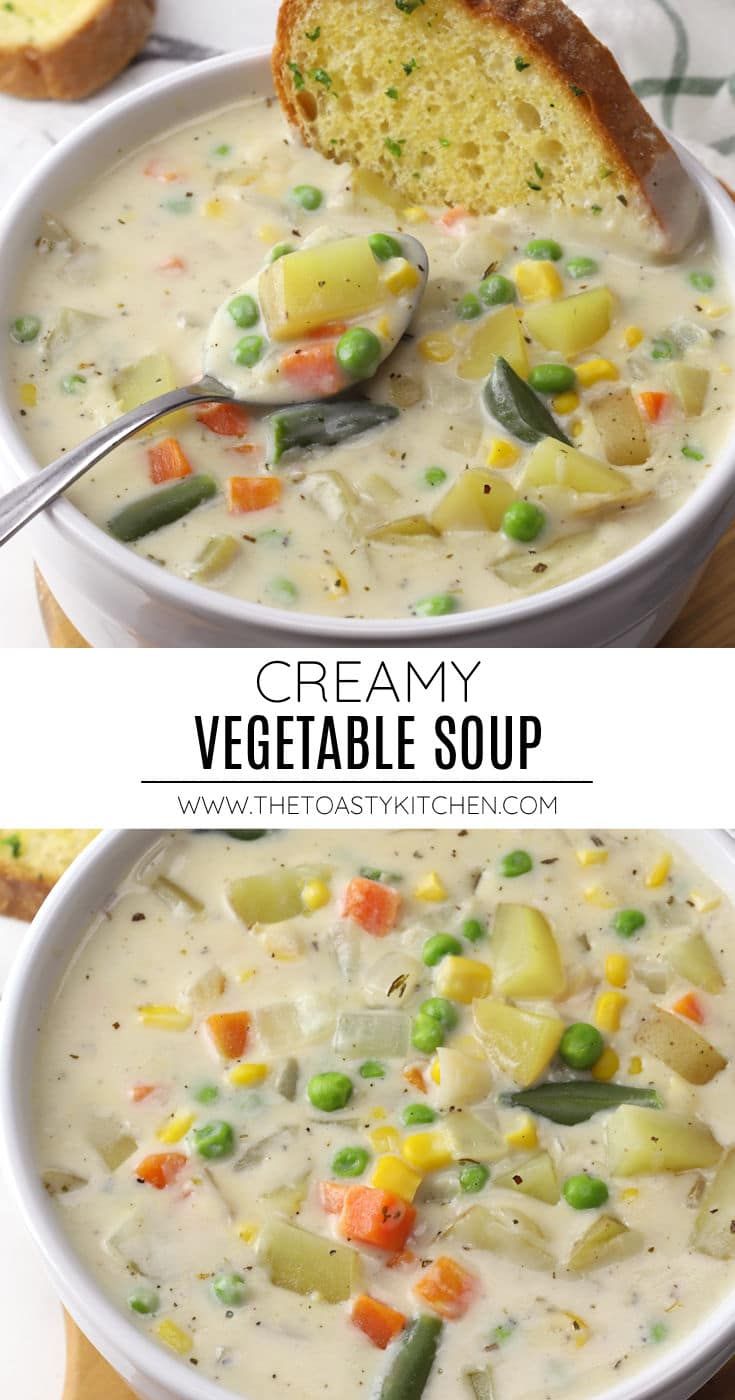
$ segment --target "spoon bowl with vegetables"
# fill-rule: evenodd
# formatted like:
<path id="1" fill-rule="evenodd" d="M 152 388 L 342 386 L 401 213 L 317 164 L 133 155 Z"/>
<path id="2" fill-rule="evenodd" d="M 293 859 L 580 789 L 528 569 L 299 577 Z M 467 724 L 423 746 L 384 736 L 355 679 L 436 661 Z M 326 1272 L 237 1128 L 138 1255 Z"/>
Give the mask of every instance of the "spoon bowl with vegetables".
<path id="1" fill-rule="evenodd" d="M 136 406 L 46 467 L 38 476 L 8 492 L 0 502 L 0 546 L 120 444 L 172 412 L 197 403 L 231 404 L 246 408 L 284 407 L 270 417 L 271 462 L 275 465 L 289 448 L 316 444 L 332 445 L 398 415 L 395 407 L 346 397 L 350 389 L 372 378 L 403 337 L 419 305 L 428 279 L 428 257 L 421 243 L 411 235 L 324 236 L 317 230 L 297 252 L 287 243 L 275 246 L 265 267 L 218 308 L 209 327 L 203 350 L 203 375 L 197 382 L 167 391 Z M 216 494 L 217 484 L 209 474 L 188 475 L 123 509 L 110 522 L 111 534 L 128 543 L 176 520 Z"/>

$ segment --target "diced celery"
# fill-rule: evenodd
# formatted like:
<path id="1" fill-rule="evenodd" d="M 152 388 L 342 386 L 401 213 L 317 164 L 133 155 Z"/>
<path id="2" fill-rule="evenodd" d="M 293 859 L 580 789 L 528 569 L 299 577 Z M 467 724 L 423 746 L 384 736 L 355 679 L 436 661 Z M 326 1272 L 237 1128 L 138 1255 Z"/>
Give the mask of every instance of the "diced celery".
<path id="1" fill-rule="evenodd" d="M 319 1043 L 331 1036 L 334 1030 L 336 1015 L 333 1004 L 326 996 L 313 993 L 303 993 L 294 1000 L 258 1008 L 255 1014 L 258 1032 L 270 1054 L 286 1054 L 306 1045 Z"/>
<path id="2" fill-rule="evenodd" d="M 446 1235 L 473 1247 L 499 1254 L 517 1263 L 534 1269 L 549 1270 L 554 1266 L 554 1259 L 548 1247 L 548 1240 L 543 1230 L 533 1219 L 516 1208 L 474 1206 L 464 1214 L 446 1231 Z"/>
<path id="3" fill-rule="evenodd" d="M 587 1272 L 593 1269 L 618 1262 L 641 1250 L 644 1240 L 639 1232 L 631 1229 L 615 1217 L 608 1215 L 604 1215 L 597 1218 L 577 1241 L 574 1246 L 567 1266 L 571 1272 Z"/>
<path id="4" fill-rule="evenodd" d="M 362 982 L 362 993 L 364 1001 L 368 1006 L 375 1007 L 387 1006 L 394 1007 L 407 1004 L 422 980 L 425 970 L 416 959 L 400 951 L 396 950 L 385 954 L 365 970 Z"/>
<path id="5" fill-rule="evenodd" d="M 336 1053 L 348 1059 L 381 1058 L 405 1058 L 409 1052 L 410 1034 L 410 1019 L 408 1015 L 398 1011 L 374 1011 L 342 1013 L 338 1018 L 333 1047 Z"/>
<path id="6" fill-rule="evenodd" d="M 510 554 L 495 564 L 494 571 L 499 578 L 510 586 L 532 593 L 555 587 L 577 576 L 587 568 L 593 567 L 598 561 L 598 545 L 596 531 L 584 530 L 518 553 Z"/>
<path id="7" fill-rule="evenodd" d="M 438 538 L 440 532 L 432 522 L 426 516 L 417 514 L 396 519 L 385 523 L 369 531 L 368 538 L 373 541 L 393 543 L 405 543 L 414 540 L 424 540 L 428 537 Z"/>
<path id="8" fill-rule="evenodd" d="M 326 1301 L 332 1303 L 344 1302 L 349 1298 L 358 1275 L 359 1257 L 352 1249 L 336 1243 L 332 1237 L 324 1238 L 282 1220 L 274 1219 L 267 1222 L 258 1240 L 258 1261 L 265 1269 L 274 1285 L 304 1295 L 317 1293 Z"/>
<path id="9" fill-rule="evenodd" d="M 725 983 L 722 973 L 715 957 L 703 934 L 694 933 L 672 946 L 667 952 L 667 959 L 675 971 L 689 982 L 712 994 L 717 994 L 723 990 Z"/>
<path id="10" fill-rule="evenodd" d="M 42 1181 L 45 1189 L 50 1196 L 67 1194 L 79 1189 L 87 1184 L 87 1179 L 70 1170 L 58 1168 L 47 1168 L 42 1173 Z"/>
<path id="11" fill-rule="evenodd" d="M 552 1205 L 558 1203 L 561 1195 L 555 1167 L 548 1152 L 541 1152 L 536 1155 L 511 1166 L 493 1177 L 493 1185 L 525 1194 Z"/>
<path id="12" fill-rule="evenodd" d="M 481 1117 L 477 1114 L 463 1110 L 451 1115 L 447 1122 L 447 1131 L 452 1149 L 457 1160 L 470 1159 L 485 1163 L 492 1163 L 497 1161 L 505 1154 L 506 1148 L 496 1123 Z"/>
<path id="13" fill-rule="evenodd" d="M 205 907 L 203 902 L 180 885 L 166 876 L 160 875 L 153 882 L 151 888 L 172 910 L 177 911 L 183 907 L 190 912 L 196 914 L 201 913 Z"/>
<path id="14" fill-rule="evenodd" d="M 216 535 L 208 539 L 189 570 L 189 576 L 199 581 L 208 581 L 222 574 L 231 566 L 240 549 L 239 543 L 232 535 Z"/>

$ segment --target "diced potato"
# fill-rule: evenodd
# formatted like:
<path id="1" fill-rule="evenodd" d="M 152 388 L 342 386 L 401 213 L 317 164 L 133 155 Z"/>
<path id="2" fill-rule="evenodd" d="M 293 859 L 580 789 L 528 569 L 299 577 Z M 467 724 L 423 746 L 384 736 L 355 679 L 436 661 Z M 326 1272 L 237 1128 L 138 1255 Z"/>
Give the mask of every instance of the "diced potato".
<path id="1" fill-rule="evenodd" d="M 667 952 L 667 958 L 673 969 L 683 978 L 689 982 L 712 994 L 717 994 L 723 990 L 725 983 L 721 970 L 705 937 L 700 933 L 694 933 L 679 943 L 674 944 Z"/>
<path id="2" fill-rule="evenodd" d="M 231 566 L 240 549 L 239 543 L 232 535 L 223 534 L 209 537 L 189 569 L 189 576 L 197 580 L 206 582 L 221 575 Z"/>
<path id="3" fill-rule="evenodd" d="M 574 355 L 592 346 L 607 333 L 611 325 L 613 309 L 613 297 L 608 288 L 600 287 L 541 305 L 528 307 L 525 312 L 525 322 L 532 336 L 546 348 L 558 351 L 565 356 Z"/>
<path id="4" fill-rule="evenodd" d="M 400 493 L 387 478 L 377 473 L 372 473 L 366 480 L 362 489 L 364 493 L 370 500 L 379 505 L 389 506 L 399 498 Z"/>
<path id="5" fill-rule="evenodd" d="M 39 345 L 39 357 L 44 364 L 50 365 L 72 345 L 86 335 L 90 334 L 98 328 L 103 318 L 94 314 L 69 307 L 60 308 L 55 320 L 43 336 Z"/>
<path id="6" fill-rule="evenodd" d="M 113 392 L 121 412 L 125 413 L 152 399 L 177 387 L 177 379 L 170 357 L 164 353 L 153 353 L 143 357 L 134 364 L 119 371 L 112 381 Z M 167 415 L 148 427 L 144 432 L 171 430 L 189 421 L 187 409 L 179 409 Z"/>
<path id="7" fill-rule="evenodd" d="M 493 1176 L 493 1185 L 525 1194 L 552 1205 L 556 1204 L 560 1198 L 560 1188 L 554 1164 L 548 1152 L 544 1151 Z"/>
<path id="8" fill-rule="evenodd" d="M 626 466 L 640 465 L 646 462 L 650 454 L 650 445 L 644 424 L 631 391 L 628 387 L 612 391 L 593 401 L 590 406 L 593 419 L 601 438 L 606 458 L 611 464 Z"/>
<path id="9" fill-rule="evenodd" d="M 489 373 L 498 356 L 504 357 L 521 378 L 527 378 L 529 367 L 526 346 L 516 309 L 512 306 L 507 306 L 485 318 L 474 332 L 465 352 L 457 367 L 459 377 L 466 380 L 484 379 Z"/>
<path id="10" fill-rule="evenodd" d="M 393 543 L 406 543 L 416 539 L 424 540 L 428 537 L 439 538 L 440 530 L 424 515 L 417 514 L 399 518 L 385 523 L 369 531 L 367 538 L 374 541 Z"/>
<path id="11" fill-rule="evenodd" d="M 336 1242 L 331 1236 L 324 1238 L 280 1219 L 272 1219 L 267 1222 L 258 1240 L 258 1260 L 266 1270 L 273 1284 L 302 1295 L 317 1293 L 328 1303 L 344 1302 L 349 1298 L 358 1275 L 359 1257 L 355 1251 Z"/>
<path id="12" fill-rule="evenodd" d="M 91 1123 L 88 1133 L 89 1142 L 99 1154 L 109 1171 L 115 1171 L 137 1151 L 138 1143 L 127 1130 L 126 1127 L 113 1118 L 97 1118 Z"/>
<path id="13" fill-rule="evenodd" d="M 336 1024 L 336 1012 L 330 1000 L 315 993 L 302 993 L 294 1001 L 276 1003 L 258 1008 L 255 1014 L 257 1030 L 270 1054 L 293 1053 L 303 1046 L 322 1042 L 332 1035 Z"/>
<path id="14" fill-rule="evenodd" d="M 188 1006 L 197 1009 L 202 1009 L 218 999 L 223 994 L 226 984 L 225 975 L 219 967 L 213 966 L 193 978 L 187 985 L 184 991 L 184 1000 Z"/>
<path id="15" fill-rule="evenodd" d="M 631 1229 L 618 1219 L 610 1215 L 604 1215 L 597 1218 L 574 1245 L 567 1268 L 575 1273 L 587 1272 L 606 1265 L 614 1264 L 640 1251 L 643 1246 L 643 1238 L 639 1232 Z"/>
<path id="16" fill-rule="evenodd" d="M 545 542 L 533 548 L 510 554 L 494 564 L 494 571 L 499 578 L 510 586 L 531 593 L 558 586 L 583 573 L 585 564 L 591 569 L 597 561 L 598 548 L 596 531 L 590 530 L 581 530 L 576 533 L 564 536 L 550 543 Z"/>
<path id="17" fill-rule="evenodd" d="M 676 362 L 670 369 L 672 385 L 681 403 L 685 413 L 689 417 L 700 416 L 704 408 L 711 378 L 709 370 L 700 367 Z"/>
<path id="18" fill-rule="evenodd" d="M 698 1250 L 719 1259 L 729 1259 L 735 1257 L 735 1150 L 730 1150 L 724 1157 L 713 1180 L 704 1192 L 696 1219 L 692 1242 Z"/>
<path id="19" fill-rule="evenodd" d="M 720 1158 L 722 1148 L 706 1125 L 698 1120 L 674 1113 L 632 1105 L 623 1105 L 614 1111 L 608 1119 L 607 1130 L 608 1163 L 612 1174 L 623 1177 L 667 1171 L 676 1172 L 711 1166 Z"/>
<path id="20" fill-rule="evenodd" d="M 495 988 L 501 994 L 512 998 L 557 997 L 563 993 L 566 979 L 560 952 L 549 923 L 543 914 L 532 906 L 500 903 L 496 910 L 492 941 L 492 948 Z"/>
<path id="21" fill-rule="evenodd" d="M 228 889 L 228 896 L 231 906 L 238 917 L 249 926 L 256 924 L 273 924 L 292 918 L 303 911 L 302 890 L 309 879 L 328 878 L 331 872 L 328 868 L 306 867 L 292 867 L 273 874 L 248 876 L 231 882 Z"/>
<path id="22" fill-rule="evenodd" d="M 352 173 L 351 182 L 355 193 L 377 200 L 395 210 L 404 210 L 406 203 L 406 198 L 404 194 L 390 186 L 379 174 L 362 167 L 356 167 Z"/>
<path id="23" fill-rule="evenodd" d="M 435 1090 L 434 1097 L 439 1108 L 449 1108 L 453 1105 L 462 1106 L 478 1103 L 486 1098 L 490 1090 L 492 1082 L 491 1068 L 487 1060 L 468 1055 L 459 1050 L 448 1047 L 442 1047 L 436 1052 L 439 1068 L 439 1080 Z"/>
<path id="24" fill-rule="evenodd" d="M 630 491 L 631 485 L 629 478 L 623 473 L 574 448 L 550 438 L 545 438 L 535 446 L 526 464 L 523 480 L 524 486 L 558 486 L 582 493 L 621 494 Z"/>
<path id="25" fill-rule="evenodd" d="M 441 533 L 456 531 L 499 531 L 504 513 L 516 499 L 516 492 L 509 483 L 493 473 L 483 468 L 471 468 L 461 473 L 434 510 L 431 517 L 431 524 Z"/>
<path id="26" fill-rule="evenodd" d="M 549 1270 L 555 1265 L 545 1233 L 533 1219 L 515 1208 L 474 1206 L 464 1214 L 444 1233 L 463 1244 L 502 1255 L 516 1263 L 534 1269 Z"/>
<path id="27" fill-rule="evenodd" d="M 492 998 L 475 1001 L 473 1008 L 474 1021 L 477 1033 L 487 1047 L 492 1060 L 501 1072 L 509 1074 L 521 1088 L 530 1086 L 546 1068 L 557 1051 L 564 1029 L 564 1023 L 560 1018 L 519 1009 Z"/>
<path id="28" fill-rule="evenodd" d="M 694 1028 L 673 1014 L 658 1007 L 653 1007 L 642 1020 L 635 1038 L 636 1044 L 659 1059 L 690 1083 L 698 1085 L 706 1084 L 727 1065 L 727 1060 Z"/>
<path id="29" fill-rule="evenodd" d="M 66 1169 L 56 1168 L 47 1168 L 42 1173 L 42 1180 L 44 1188 L 50 1196 L 62 1195 L 78 1190 L 87 1184 L 87 1178 L 80 1176 L 76 1173 Z"/>
<path id="30" fill-rule="evenodd" d="M 506 1147 L 496 1123 L 492 1120 L 467 1111 L 460 1111 L 451 1115 L 447 1121 L 447 1132 L 456 1160 L 469 1159 L 487 1163 L 498 1161 L 505 1155 Z"/>
<path id="31" fill-rule="evenodd" d="M 265 268 L 259 277 L 259 298 L 270 337 L 278 342 L 295 339 L 332 321 L 351 319 L 378 306 L 383 296 L 378 265 L 367 238 L 349 237 L 319 244 L 276 260 Z"/>
<path id="32" fill-rule="evenodd" d="M 301 1208 L 307 1195 L 310 1176 L 308 1171 L 292 1183 L 278 1187 L 264 1194 L 262 1199 L 268 1208 L 282 1215 L 289 1217 L 295 1216 Z"/>

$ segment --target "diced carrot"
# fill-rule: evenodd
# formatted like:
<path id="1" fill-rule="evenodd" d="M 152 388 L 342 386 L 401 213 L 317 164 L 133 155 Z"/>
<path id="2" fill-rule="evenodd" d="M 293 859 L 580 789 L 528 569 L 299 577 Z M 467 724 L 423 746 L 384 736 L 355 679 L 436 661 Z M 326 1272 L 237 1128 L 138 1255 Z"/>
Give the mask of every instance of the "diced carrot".
<path id="1" fill-rule="evenodd" d="M 704 1024 L 705 1016 L 701 1004 L 695 993 L 689 992 L 683 996 L 673 1005 L 672 1010 L 678 1014 L 700 1024 Z"/>
<path id="2" fill-rule="evenodd" d="M 307 338 L 311 340 L 320 340 L 328 338 L 338 339 L 346 330 L 348 325 L 344 322 L 332 322 L 316 327 L 307 333 Z"/>
<path id="3" fill-rule="evenodd" d="M 419 1092 L 426 1094 L 427 1088 L 423 1074 L 418 1066 L 407 1066 L 402 1072 L 403 1078 Z"/>
<path id="4" fill-rule="evenodd" d="M 166 1188 L 173 1182 L 188 1160 L 184 1154 L 174 1152 L 166 1153 L 152 1154 L 143 1159 L 135 1169 L 136 1177 L 159 1190 Z"/>
<path id="5" fill-rule="evenodd" d="M 463 221 L 471 216 L 471 212 L 464 206 L 459 205 L 447 209 L 439 218 L 436 223 L 447 230 L 451 230 L 458 223 Z"/>
<path id="6" fill-rule="evenodd" d="M 177 272 L 184 271 L 186 267 L 185 261 L 177 255 L 170 255 L 161 261 L 158 265 L 160 271 L 171 272 Z"/>
<path id="7" fill-rule="evenodd" d="M 246 433 L 250 425 L 250 419 L 246 410 L 234 403 L 219 403 L 205 405 L 196 413 L 197 420 L 214 433 L 224 436 L 241 437 Z"/>
<path id="8" fill-rule="evenodd" d="M 340 1232 L 345 1238 L 374 1246 L 391 1253 L 402 1251 L 416 1221 L 416 1210 L 412 1205 L 393 1193 L 366 1186 L 355 1186 L 347 1189 L 339 1224 Z"/>
<path id="9" fill-rule="evenodd" d="M 249 1013 L 243 1011 L 214 1013 L 207 1018 L 205 1024 L 215 1048 L 220 1055 L 227 1059 L 239 1059 L 244 1053 L 248 1042 L 251 1020 Z"/>
<path id="10" fill-rule="evenodd" d="M 326 1213 L 338 1215 L 342 1210 L 347 1189 L 346 1185 L 332 1181 L 321 1181 L 319 1185 L 319 1199 L 322 1207 Z"/>
<path id="11" fill-rule="evenodd" d="M 469 1307 L 477 1290 L 477 1277 L 448 1256 L 439 1256 L 414 1286 L 414 1291 L 418 1297 L 442 1317 L 451 1320 L 455 1320 L 463 1316 Z"/>
<path id="12" fill-rule="evenodd" d="M 411 1265 L 415 1263 L 416 1257 L 415 1253 L 409 1249 L 405 1249 L 389 1258 L 385 1262 L 385 1266 L 390 1269 Z"/>
<path id="13" fill-rule="evenodd" d="M 283 484 L 280 479 L 270 476 L 254 477 L 234 476 L 227 479 L 227 493 L 228 509 L 230 513 L 242 513 L 260 510 L 276 504 L 281 497 Z"/>
<path id="14" fill-rule="evenodd" d="M 177 439 L 169 437 L 154 445 L 148 449 L 149 467 L 149 475 L 152 482 L 156 484 L 186 477 L 192 472 L 192 467 Z"/>
<path id="15" fill-rule="evenodd" d="M 255 444 L 249 443 L 241 443 L 239 444 L 230 446 L 227 450 L 234 453 L 256 459 L 265 456 L 263 448 Z"/>
<path id="16" fill-rule="evenodd" d="M 406 1327 L 407 1317 L 388 1305 L 363 1293 L 354 1302 L 351 1313 L 352 1321 L 370 1340 L 378 1349 L 385 1350 L 392 1340 Z"/>
<path id="17" fill-rule="evenodd" d="M 129 1097 L 133 1103 L 141 1102 L 154 1092 L 157 1086 L 149 1084 L 140 1083 L 132 1085 L 128 1092 Z"/>
<path id="18" fill-rule="evenodd" d="M 669 398 L 667 393 L 659 391 L 643 391 L 638 394 L 638 402 L 643 412 L 650 422 L 657 422 L 661 417 L 667 405 Z"/>
<path id="19" fill-rule="evenodd" d="M 144 175 L 165 183 L 169 183 L 175 181 L 179 178 L 179 172 L 171 168 L 169 164 L 159 157 L 155 157 L 150 159 L 144 168 Z"/>
<path id="20" fill-rule="evenodd" d="M 318 396 L 335 394 L 345 387 L 345 379 L 335 357 L 335 341 L 327 340 L 303 346 L 282 356 L 279 367 L 281 375 L 304 392 Z"/>
<path id="21" fill-rule="evenodd" d="M 382 937 L 388 934 L 396 924 L 401 904 L 401 895 L 389 886 L 362 876 L 357 876 L 350 881 L 345 891 L 343 910 L 344 915 L 353 919 L 365 931 L 375 936 Z"/>

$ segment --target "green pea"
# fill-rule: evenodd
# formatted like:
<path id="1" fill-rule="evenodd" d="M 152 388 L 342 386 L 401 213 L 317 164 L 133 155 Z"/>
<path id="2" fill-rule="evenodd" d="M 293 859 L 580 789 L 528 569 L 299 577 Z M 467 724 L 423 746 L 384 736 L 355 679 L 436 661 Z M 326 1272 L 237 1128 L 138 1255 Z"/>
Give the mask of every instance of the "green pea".
<path id="1" fill-rule="evenodd" d="M 266 591 L 270 599 L 278 605 L 284 607 L 292 605 L 298 599 L 298 590 L 295 584 L 287 578 L 281 576 L 270 579 L 266 586 Z"/>
<path id="2" fill-rule="evenodd" d="M 245 1280 L 241 1274 L 234 1272 L 222 1272 L 217 1274 L 212 1283 L 212 1290 L 217 1300 L 228 1308 L 241 1307 L 245 1303 L 247 1296 L 247 1290 Z"/>
<path id="3" fill-rule="evenodd" d="M 41 321 L 38 316 L 29 314 L 19 316 L 12 321 L 10 327 L 10 336 L 17 343 L 22 344 L 34 341 L 37 337 L 41 328 Z"/>
<path id="4" fill-rule="evenodd" d="M 646 924 L 646 916 L 638 909 L 621 909 L 615 915 L 613 921 L 613 928 L 621 937 L 630 938 Z"/>
<path id="5" fill-rule="evenodd" d="M 335 355 L 338 363 L 348 376 L 356 381 L 371 377 L 379 365 L 382 354 L 381 341 L 375 333 L 365 327 L 355 327 L 346 331 L 338 340 L 335 349 Z"/>
<path id="6" fill-rule="evenodd" d="M 423 944 L 422 957 L 424 964 L 428 966 L 436 966 L 446 955 L 459 955 L 462 950 L 460 942 L 453 936 L 445 933 L 438 933 L 428 938 Z"/>
<path id="7" fill-rule="evenodd" d="M 579 1022 L 568 1026 L 562 1037 L 559 1048 L 559 1055 L 566 1064 L 575 1069 L 587 1070 L 597 1063 L 604 1049 L 604 1041 L 598 1029 L 589 1023 Z"/>
<path id="8" fill-rule="evenodd" d="M 188 198 L 170 198 L 162 202 L 162 207 L 173 214 L 178 216 L 185 215 L 190 213 L 193 205 L 193 200 Z"/>
<path id="9" fill-rule="evenodd" d="M 212 154 L 219 157 L 223 157 L 231 153 L 232 149 L 231 145 L 228 143 L 221 143 L 212 148 Z"/>
<path id="10" fill-rule="evenodd" d="M 697 291 L 711 291 L 715 285 L 715 278 L 713 274 L 707 271 L 695 270 L 689 274 L 689 282 Z"/>
<path id="11" fill-rule="evenodd" d="M 219 1090 L 217 1086 L 211 1083 L 207 1082 L 194 1087 L 192 1091 L 192 1096 L 194 1100 L 200 1103 L 205 1104 L 213 1102 L 217 1100 L 219 1096 Z"/>
<path id="12" fill-rule="evenodd" d="M 307 184 L 295 186 L 291 191 L 290 197 L 308 211 L 314 211 L 320 208 L 323 201 L 323 194 L 317 187 Z"/>
<path id="13" fill-rule="evenodd" d="M 563 255 L 563 250 L 560 244 L 553 239 L 532 239 L 526 246 L 525 251 L 528 257 L 535 260 L 542 260 L 559 261 Z"/>
<path id="14" fill-rule="evenodd" d="M 578 256 L 569 260 L 566 265 L 566 270 L 568 275 L 575 280 L 577 280 L 595 275 L 599 270 L 599 264 L 593 259 L 586 256 Z"/>
<path id="15" fill-rule="evenodd" d="M 568 1204 L 578 1210 L 594 1209 L 600 1207 L 607 1201 L 609 1193 L 607 1185 L 599 1178 L 583 1173 L 569 1177 L 564 1183 L 562 1189 L 564 1197 Z"/>
<path id="16" fill-rule="evenodd" d="M 453 594 L 444 593 L 425 596 L 414 604 L 413 610 L 415 615 L 421 617 L 436 617 L 451 614 L 456 610 L 457 601 Z"/>
<path id="17" fill-rule="evenodd" d="M 364 1148 L 358 1146 L 354 1147 L 346 1147 L 337 1152 L 332 1161 L 332 1171 L 335 1176 L 353 1178 L 361 1176 L 364 1172 L 368 1163 L 369 1155 Z"/>
<path id="18" fill-rule="evenodd" d="M 653 339 L 651 347 L 651 357 L 656 360 L 668 360 L 674 358 L 676 352 L 673 342 L 666 338 L 660 337 Z"/>
<path id="19" fill-rule="evenodd" d="M 158 1311 L 160 1304 L 159 1294 L 152 1288 L 144 1286 L 139 1286 L 130 1293 L 127 1300 L 129 1308 L 140 1315 L 152 1315 Z"/>
<path id="20" fill-rule="evenodd" d="M 438 466 L 434 466 L 426 469 L 424 473 L 424 480 L 428 486 L 435 487 L 443 483 L 447 478 L 447 472 L 442 468 Z"/>
<path id="21" fill-rule="evenodd" d="M 85 385 L 87 381 L 85 376 L 75 373 L 69 373 L 62 378 L 61 385 L 63 392 L 70 395 L 75 394 L 80 387 Z"/>
<path id="22" fill-rule="evenodd" d="M 387 1071 L 385 1065 L 376 1060 L 368 1060 L 361 1065 L 358 1072 L 363 1079 L 380 1079 L 385 1077 Z"/>
<path id="23" fill-rule="evenodd" d="M 476 1193 L 482 1190 L 489 1178 L 489 1169 L 481 1163 L 469 1162 L 460 1167 L 459 1178 L 460 1189 L 464 1194 Z"/>
<path id="24" fill-rule="evenodd" d="M 421 1103 L 407 1105 L 402 1112 L 402 1120 L 405 1126 L 409 1127 L 421 1124 L 427 1124 L 435 1122 L 438 1114 L 428 1105 Z"/>
<path id="25" fill-rule="evenodd" d="M 282 242 L 275 245 L 272 249 L 268 260 L 272 263 L 280 259 L 281 257 L 289 255 L 295 251 L 294 246 L 286 242 Z"/>
<path id="26" fill-rule="evenodd" d="M 470 320 L 475 319 L 482 314 L 482 304 L 478 296 L 472 293 L 467 293 L 457 301 L 456 312 L 459 319 L 466 320 Z"/>
<path id="27" fill-rule="evenodd" d="M 230 1124 L 223 1120 L 214 1120 L 198 1128 L 193 1129 L 193 1138 L 196 1149 L 200 1155 L 208 1159 L 218 1159 L 228 1155 L 234 1149 L 234 1133 Z"/>
<path id="28" fill-rule="evenodd" d="M 248 328 L 256 325 L 260 318 L 258 305 L 254 297 L 246 293 L 242 293 L 233 298 L 229 303 L 227 308 L 230 316 L 237 326 L 243 328 Z"/>
<path id="29" fill-rule="evenodd" d="M 546 522 L 546 516 L 543 510 L 532 502 L 518 500 L 508 507 L 502 518 L 501 527 L 504 534 L 509 538 L 528 543 L 534 540 L 542 531 Z"/>
<path id="30" fill-rule="evenodd" d="M 423 1002 L 419 1009 L 419 1014 L 428 1016 L 438 1021 L 447 1031 L 455 1028 L 458 1022 L 458 1014 L 454 1005 L 446 998 L 437 996 L 430 998 Z"/>
<path id="31" fill-rule="evenodd" d="M 687 459 L 695 461 L 700 461 L 704 460 L 704 453 L 699 449 L 688 443 L 684 443 L 681 448 L 682 455 L 684 455 Z"/>
<path id="32" fill-rule="evenodd" d="M 262 357 L 264 346 L 263 338 L 258 335 L 248 335 L 241 338 L 237 343 L 232 353 L 232 359 L 236 364 L 246 367 L 253 367 Z"/>
<path id="33" fill-rule="evenodd" d="M 500 274 L 492 274 L 481 282 L 478 289 L 478 294 L 482 302 L 488 306 L 501 305 L 513 302 L 516 298 L 516 287 L 510 279 Z"/>
<path id="34" fill-rule="evenodd" d="M 576 375 L 573 367 L 560 363 L 538 364 L 530 370 L 528 377 L 529 384 L 538 391 L 545 394 L 553 394 L 565 392 L 572 389 L 576 382 Z"/>
<path id="35" fill-rule="evenodd" d="M 472 918 L 464 921 L 461 927 L 461 933 L 464 938 L 471 942 L 477 942 L 485 936 L 486 932 L 485 926 L 477 919 Z"/>
<path id="36" fill-rule="evenodd" d="M 419 1014 L 412 1023 L 411 1042 L 414 1048 L 425 1054 L 431 1054 L 444 1043 L 444 1029 L 439 1021 L 430 1016 Z"/>
<path id="37" fill-rule="evenodd" d="M 669 1330 L 666 1323 L 661 1321 L 657 1321 L 652 1324 L 649 1330 L 649 1334 L 648 1341 L 655 1343 L 660 1343 L 664 1341 L 668 1335 Z"/>
<path id="38" fill-rule="evenodd" d="M 514 878 L 530 872 L 533 867 L 533 860 L 529 853 L 523 850 L 516 850 L 505 855 L 502 859 L 500 864 L 501 874 L 507 878 Z"/>
<path id="39" fill-rule="evenodd" d="M 348 1076 L 339 1072 L 332 1071 L 322 1073 L 312 1076 L 307 1086 L 307 1096 L 314 1107 L 325 1112 L 333 1112 L 345 1107 L 353 1094 L 353 1085 Z"/>
<path id="40" fill-rule="evenodd" d="M 386 261 L 403 255 L 403 248 L 396 238 L 388 234 L 377 233 L 369 236 L 368 241 L 374 256 L 380 261 Z"/>

